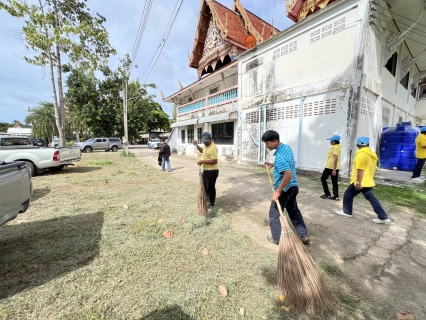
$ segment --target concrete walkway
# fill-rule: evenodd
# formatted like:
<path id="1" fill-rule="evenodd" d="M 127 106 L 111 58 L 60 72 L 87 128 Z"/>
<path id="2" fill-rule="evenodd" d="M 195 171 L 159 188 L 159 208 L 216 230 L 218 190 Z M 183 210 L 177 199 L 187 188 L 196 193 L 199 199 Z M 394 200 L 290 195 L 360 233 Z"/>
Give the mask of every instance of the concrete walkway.
<path id="1" fill-rule="evenodd" d="M 357 295 L 372 301 L 374 305 L 386 307 L 393 311 L 408 311 L 414 313 L 417 319 L 426 319 L 426 220 L 411 212 L 409 208 L 392 206 L 383 202 L 383 206 L 393 223 L 389 225 L 377 225 L 371 221 L 376 216 L 368 202 L 361 195 L 355 199 L 353 217 L 349 218 L 335 215 L 333 211 L 342 209 L 341 201 L 322 200 L 318 197 L 322 194 L 322 189 L 318 181 L 304 175 L 298 175 L 300 193 L 298 197 L 299 206 L 306 221 L 312 244 L 308 249 L 317 262 L 322 261 L 339 266 L 357 291 Z M 264 168 L 249 167 L 226 163 L 220 163 L 220 172 L 217 184 L 217 215 L 225 208 L 235 213 L 231 225 L 236 231 L 246 235 L 257 245 L 272 250 L 277 250 L 277 246 L 269 243 L 265 236 L 269 234 L 268 215 L 271 193 L 268 179 Z M 198 168 L 195 158 L 173 155 L 171 157 L 172 173 L 163 173 L 187 183 L 198 184 Z M 411 184 L 410 173 L 379 169 L 375 178 L 385 183 L 398 184 Z M 132 152 L 144 162 L 160 169 L 157 163 L 158 150 L 150 150 L 145 146 L 131 146 Z M 343 196 L 344 187 L 340 187 L 340 195 Z"/>

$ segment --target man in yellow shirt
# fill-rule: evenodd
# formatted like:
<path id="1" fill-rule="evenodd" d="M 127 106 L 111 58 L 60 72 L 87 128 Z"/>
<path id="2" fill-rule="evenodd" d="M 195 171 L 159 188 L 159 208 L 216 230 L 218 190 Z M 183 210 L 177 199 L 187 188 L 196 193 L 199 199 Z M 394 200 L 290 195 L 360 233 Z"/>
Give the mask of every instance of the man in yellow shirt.
<path id="1" fill-rule="evenodd" d="M 369 201 L 378 217 L 378 219 L 373 219 L 373 222 L 380 224 L 388 224 L 391 222 L 389 219 L 387 214 L 382 207 L 380 203 L 374 195 L 372 190 L 375 185 L 374 178 L 378 157 L 369 147 L 369 137 L 359 137 L 357 140 L 357 146 L 359 150 L 355 154 L 354 162 L 350 184 L 345 192 L 343 200 L 343 210 L 335 211 L 336 214 L 347 217 L 352 217 L 353 200 L 359 193 L 363 193 L 364 197 Z"/>
<path id="2" fill-rule="evenodd" d="M 422 177 L 421 176 L 421 171 L 425 163 L 426 157 L 426 126 L 420 128 L 420 133 L 417 137 L 415 141 L 416 149 L 416 154 L 417 162 L 415 167 L 411 178 L 413 181 L 424 182 L 424 178 Z"/>
<path id="3" fill-rule="evenodd" d="M 216 190 L 215 185 L 219 174 L 218 159 L 218 150 L 213 141 L 210 132 L 206 132 L 202 134 L 202 141 L 205 147 L 201 148 L 195 139 L 193 143 L 202 154 L 201 160 L 197 160 L 197 165 L 202 165 L 203 172 L 203 176 L 204 188 L 205 188 L 209 206 L 208 209 L 214 209 L 216 196 Z"/>
<path id="4" fill-rule="evenodd" d="M 334 135 L 326 140 L 330 140 L 331 147 L 327 153 L 326 165 L 321 178 L 324 194 L 319 198 L 325 199 L 329 199 L 337 201 L 339 200 L 338 181 L 338 175 L 340 168 L 341 154 L 340 139 L 340 135 Z M 333 188 L 333 196 L 331 196 L 328 186 L 327 180 L 330 175 L 331 179 Z"/>

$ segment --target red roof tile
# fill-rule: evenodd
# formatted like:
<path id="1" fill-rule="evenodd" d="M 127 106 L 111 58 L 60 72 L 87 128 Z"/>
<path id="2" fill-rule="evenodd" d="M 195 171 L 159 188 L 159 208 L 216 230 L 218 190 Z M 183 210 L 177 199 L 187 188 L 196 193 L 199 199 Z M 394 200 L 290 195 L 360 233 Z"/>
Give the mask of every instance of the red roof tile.
<path id="1" fill-rule="evenodd" d="M 248 34 L 246 30 L 243 22 L 239 14 L 227 8 L 218 2 L 214 1 L 213 3 L 215 12 L 216 12 L 222 24 L 228 31 L 227 37 L 231 40 L 236 42 L 244 46 L 245 46 L 245 41 Z"/>
<path id="2" fill-rule="evenodd" d="M 253 26 L 258 33 L 262 36 L 264 41 L 270 38 L 271 36 L 271 32 L 273 29 L 272 25 L 266 22 L 265 21 L 254 14 L 247 10 L 245 10 L 250 21 Z M 274 27 L 274 32 L 277 33 L 280 31 Z"/>

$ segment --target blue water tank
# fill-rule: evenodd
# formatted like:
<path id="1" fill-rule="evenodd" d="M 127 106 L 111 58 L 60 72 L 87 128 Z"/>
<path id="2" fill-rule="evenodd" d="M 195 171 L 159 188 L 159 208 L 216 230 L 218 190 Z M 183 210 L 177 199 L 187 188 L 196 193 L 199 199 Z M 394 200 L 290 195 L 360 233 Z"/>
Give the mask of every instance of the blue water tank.
<path id="1" fill-rule="evenodd" d="M 380 143 L 380 155 L 379 153 L 381 167 L 387 169 L 394 169 L 402 171 L 411 171 L 414 169 L 416 162 L 415 151 L 416 153 L 415 140 L 420 131 L 411 125 L 411 122 L 402 122 L 393 127 L 387 127 L 382 133 Z"/>

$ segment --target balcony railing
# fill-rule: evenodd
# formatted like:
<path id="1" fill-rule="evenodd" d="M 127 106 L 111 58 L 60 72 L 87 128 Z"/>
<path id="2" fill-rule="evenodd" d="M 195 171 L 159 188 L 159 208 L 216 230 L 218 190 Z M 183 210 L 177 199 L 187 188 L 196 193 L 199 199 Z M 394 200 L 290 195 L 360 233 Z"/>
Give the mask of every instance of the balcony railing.
<path id="1" fill-rule="evenodd" d="M 204 98 L 199 99 L 188 103 L 177 108 L 177 112 L 179 116 L 185 113 L 191 112 L 202 109 L 208 108 L 222 104 L 226 103 L 232 100 L 236 100 L 238 97 L 238 86 L 236 86 L 231 88 L 223 90 L 212 95 L 208 95 Z"/>

